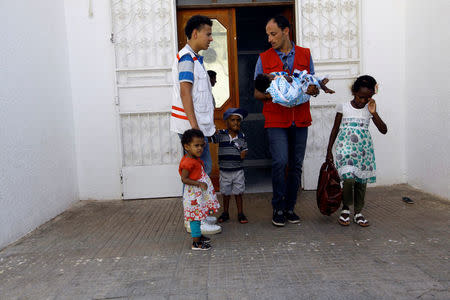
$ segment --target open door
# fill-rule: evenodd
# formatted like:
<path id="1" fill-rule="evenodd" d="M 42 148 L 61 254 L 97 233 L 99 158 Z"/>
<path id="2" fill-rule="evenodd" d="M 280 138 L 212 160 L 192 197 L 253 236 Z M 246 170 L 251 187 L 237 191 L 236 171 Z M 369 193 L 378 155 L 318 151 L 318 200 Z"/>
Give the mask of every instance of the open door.
<path id="1" fill-rule="evenodd" d="M 222 8 L 220 9 L 185 9 L 177 11 L 178 46 L 179 50 L 185 46 L 186 42 L 186 37 L 184 32 L 184 28 L 189 18 L 195 15 L 204 15 L 212 19 L 213 23 L 212 29 L 213 41 L 208 49 L 204 51 L 200 51 L 200 55 L 204 56 L 204 65 L 207 70 L 214 70 L 217 74 L 217 82 L 215 86 L 212 90 L 216 105 L 215 114 L 215 123 L 217 128 L 221 129 L 225 128 L 225 124 L 222 118 L 224 112 L 231 107 L 239 107 L 239 95 L 238 78 L 237 55 L 236 28 L 235 8 Z M 219 191 L 218 145 L 210 144 L 210 149 L 213 163 L 211 176 L 210 176 L 216 190 Z"/>
<path id="2" fill-rule="evenodd" d="M 169 129 L 171 106 L 171 100 L 167 97 L 171 94 L 173 85 L 172 76 L 172 67 L 176 52 L 175 7 L 170 3 L 163 2 L 158 5 L 159 13 L 152 13 L 155 9 L 153 3 L 135 0 L 128 1 L 111 1 L 112 30 L 111 41 L 114 45 L 115 57 L 116 89 L 115 105 L 118 118 L 118 127 L 120 131 L 119 140 L 121 152 L 121 181 L 123 189 L 123 199 L 136 199 L 180 196 L 182 192 L 182 185 L 178 171 L 179 162 L 182 155 L 182 149 L 178 136 Z M 130 9 L 134 7 L 139 7 L 139 9 Z"/>

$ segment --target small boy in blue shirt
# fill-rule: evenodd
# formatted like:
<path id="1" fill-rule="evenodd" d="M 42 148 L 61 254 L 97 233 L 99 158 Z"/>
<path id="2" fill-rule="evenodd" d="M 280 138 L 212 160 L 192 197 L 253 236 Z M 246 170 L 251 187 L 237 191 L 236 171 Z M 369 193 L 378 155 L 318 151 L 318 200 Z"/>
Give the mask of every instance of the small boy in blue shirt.
<path id="1" fill-rule="evenodd" d="M 220 191 L 223 196 L 223 212 L 218 219 L 219 224 L 229 220 L 229 202 L 232 195 L 235 196 L 238 213 L 238 221 L 243 224 L 248 223 L 248 220 L 243 212 L 243 203 L 242 196 L 245 190 L 245 179 L 243 167 L 243 161 L 248 151 L 245 135 L 240 130 L 241 121 L 248 115 L 247 111 L 239 108 L 230 108 L 224 112 L 223 118 L 226 122 L 227 129 L 218 131 L 212 138 L 213 142 L 219 144 L 219 148 L 218 152 L 220 176 L 219 180 L 220 186 Z"/>

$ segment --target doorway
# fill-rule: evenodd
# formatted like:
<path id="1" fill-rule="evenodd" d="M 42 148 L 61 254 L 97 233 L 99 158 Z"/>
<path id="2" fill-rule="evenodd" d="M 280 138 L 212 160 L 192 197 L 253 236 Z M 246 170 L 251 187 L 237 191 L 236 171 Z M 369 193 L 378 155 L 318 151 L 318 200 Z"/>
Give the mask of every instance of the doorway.
<path id="1" fill-rule="evenodd" d="M 236 9 L 237 39 L 238 64 L 239 76 L 239 91 L 240 107 L 248 111 L 249 115 L 242 124 L 242 130 L 246 133 L 249 149 L 248 154 L 244 163 L 246 176 L 246 192 L 272 192 L 271 173 L 271 155 L 269 149 L 269 144 L 266 130 L 264 128 L 264 117 L 262 113 L 263 103 L 253 98 L 254 88 L 253 80 L 256 63 L 260 54 L 271 47 L 267 40 L 267 36 L 265 30 L 266 23 L 269 18 L 281 14 L 285 15 L 294 25 L 293 13 L 294 5 L 260 6 L 256 7 L 240 7 Z"/>
<path id="2" fill-rule="evenodd" d="M 228 35 L 228 43 L 227 48 L 228 52 L 228 77 L 218 76 L 216 81 L 225 80 L 229 81 L 229 85 L 213 87 L 214 98 L 221 97 L 224 93 L 230 97 L 216 106 L 215 121 L 217 128 L 222 129 L 225 125 L 222 119 L 223 112 L 229 107 L 239 107 L 248 111 L 249 115 L 240 125 L 247 138 L 249 151 L 244 162 L 246 179 L 246 193 L 263 192 L 272 192 L 271 173 L 271 159 L 267 134 L 264 128 L 264 118 L 262 112 L 263 103 L 253 98 L 254 88 L 254 71 L 259 54 L 270 48 L 265 31 L 266 22 L 271 17 L 281 14 L 285 15 L 291 23 L 291 40 L 295 37 L 294 3 L 287 3 L 282 4 L 276 3 L 261 3 L 257 6 L 253 4 L 218 8 L 215 4 L 213 10 L 209 7 L 192 9 L 185 6 L 179 8 L 177 13 L 179 50 L 184 46 L 186 40 L 183 31 L 184 25 L 191 15 L 202 14 L 213 19 L 213 36 L 214 40 L 209 47 L 213 48 L 216 41 L 215 31 L 219 27 L 224 27 Z M 218 177 L 217 148 L 212 145 L 211 150 L 213 161 L 213 171 L 210 177 L 218 191 Z M 205 54 L 204 64 L 206 69 L 213 68 L 214 62 L 208 63 L 208 58 Z M 224 39 L 218 36 L 218 42 Z M 229 88 L 229 92 L 222 91 Z"/>

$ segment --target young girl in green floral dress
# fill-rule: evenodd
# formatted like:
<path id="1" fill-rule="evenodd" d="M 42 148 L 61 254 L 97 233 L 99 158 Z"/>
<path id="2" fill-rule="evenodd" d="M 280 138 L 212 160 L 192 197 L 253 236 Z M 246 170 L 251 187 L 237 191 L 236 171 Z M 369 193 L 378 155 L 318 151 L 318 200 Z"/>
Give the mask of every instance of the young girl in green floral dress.
<path id="1" fill-rule="evenodd" d="M 332 149 L 337 137 L 335 163 L 340 176 L 343 181 L 343 206 L 338 220 L 341 225 L 346 226 L 350 225 L 350 213 L 349 206 L 354 204 L 354 222 L 359 225 L 364 227 L 369 226 L 369 222 L 361 213 L 363 207 L 366 188 L 366 184 L 375 182 L 376 178 L 376 167 L 374 151 L 372 139 L 368 128 L 371 119 L 382 134 L 387 134 L 387 127 L 378 114 L 376 110 L 376 102 L 372 97 L 376 92 L 377 83 L 375 79 L 368 75 L 364 75 L 357 78 L 352 87 L 353 100 L 337 105 L 336 110 L 336 115 L 333 128 L 331 132 L 327 152 L 327 161 L 333 161 Z"/>

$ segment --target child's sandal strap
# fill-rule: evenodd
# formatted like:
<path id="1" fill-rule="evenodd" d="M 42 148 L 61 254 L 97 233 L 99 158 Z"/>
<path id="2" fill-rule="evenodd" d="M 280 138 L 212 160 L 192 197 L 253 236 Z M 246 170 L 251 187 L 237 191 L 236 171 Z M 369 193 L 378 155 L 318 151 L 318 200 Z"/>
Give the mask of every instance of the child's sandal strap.
<path id="1" fill-rule="evenodd" d="M 359 213 L 355 215 L 353 220 L 354 220 L 355 223 L 363 227 L 365 227 L 369 226 L 369 223 L 361 213 Z"/>
<path id="2" fill-rule="evenodd" d="M 350 211 L 348 210 L 342 210 L 341 212 L 338 220 L 340 224 L 344 226 L 348 226 L 350 223 Z M 344 215 L 348 215 L 346 217 L 342 216 Z"/>
<path id="3" fill-rule="evenodd" d="M 350 221 L 350 217 L 349 216 L 345 217 L 343 217 L 342 215 L 338 218 L 343 222 L 349 222 Z"/>

